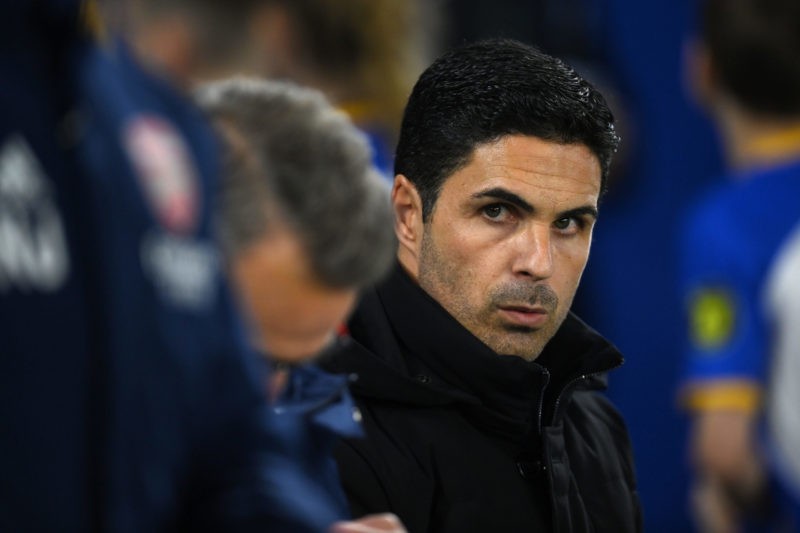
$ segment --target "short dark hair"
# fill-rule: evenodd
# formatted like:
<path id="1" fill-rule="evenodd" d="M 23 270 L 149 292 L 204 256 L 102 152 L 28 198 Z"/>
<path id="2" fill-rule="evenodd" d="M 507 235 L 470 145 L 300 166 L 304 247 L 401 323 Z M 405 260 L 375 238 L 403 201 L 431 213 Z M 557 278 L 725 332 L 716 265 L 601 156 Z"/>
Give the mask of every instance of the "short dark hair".
<path id="1" fill-rule="evenodd" d="M 197 101 L 222 131 L 227 150 L 223 172 L 220 212 L 221 239 L 226 255 L 235 256 L 268 234 L 273 227 L 286 226 L 297 236 L 315 274 L 327 286 L 341 288 L 360 288 L 376 282 L 386 274 L 393 261 L 396 248 L 388 184 L 372 165 L 370 148 L 366 137 L 318 91 L 288 83 L 244 78 L 235 78 L 204 85 L 197 93 Z"/>
<path id="2" fill-rule="evenodd" d="M 615 132 L 613 115 L 601 94 L 564 62 L 523 43 L 507 39 L 490 39 L 466 45 L 444 54 L 423 73 L 415 85 L 405 110 L 395 161 L 395 173 L 404 175 L 416 186 L 423 203 L 423 221 L 430 216 L 442 185 L 447 177 L 467 163 L 475 148 L 479 145 L 497 140 L 506 135 L 526 135 L 560 143 L 586 145 L 598 158 L 601 168 L 601 190 L 605 189 L 611 159 L 620 139 Z"/>
<path id="3" fill-rule="evenodd" d="M 796 0 L 706 0 L 701 12 L 701 37 L 709 51 L 717 82 L 727 93 L 748 110 L 767 115 L 800 115 L 800 2 Z"/>

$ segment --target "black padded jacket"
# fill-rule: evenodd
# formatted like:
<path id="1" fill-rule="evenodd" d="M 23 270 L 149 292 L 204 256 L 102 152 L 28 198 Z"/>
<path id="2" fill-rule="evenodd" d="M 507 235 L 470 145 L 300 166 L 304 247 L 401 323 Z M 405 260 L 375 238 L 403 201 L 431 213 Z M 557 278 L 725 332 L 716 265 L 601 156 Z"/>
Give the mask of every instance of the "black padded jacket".
<path id="1" fill-rule="evenodd" d="M 322 363 L 330 371 L 357 374 L 353 389 L 365 426 L 368 439 L 344 441 L 336 452 L 339 470 L 354 516 L 386 511 L 396 512 L 411 533 L 436 532 L 634 532 L 642 529 L 630 444 L 623 419 L 600 390 L 605 388 L 605 372 L 622 364 L 622 357 L 615 348 L 571 313 L 535 363 L 517 357 L 498 355 L 473 336 L 409 278 L 399 266 L 385 283 L 364 295 L 348 325 L 352 340 Z"/>

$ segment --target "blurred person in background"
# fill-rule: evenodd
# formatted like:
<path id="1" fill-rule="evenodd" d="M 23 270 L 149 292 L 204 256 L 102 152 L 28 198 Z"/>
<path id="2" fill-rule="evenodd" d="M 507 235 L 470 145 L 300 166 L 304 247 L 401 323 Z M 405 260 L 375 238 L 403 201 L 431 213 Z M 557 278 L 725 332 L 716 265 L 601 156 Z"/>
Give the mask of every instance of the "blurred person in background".
<path id="1" fill-rule="evenodd" d="M 265 53 L 261 33 L 264 24 L 265 0 L 234 0 L 224 5 L 214 0 L 200 0 L 194 3 L 183 0 L 98 0 L 85 2 L 89 13 L 97 13 L 92 19 L 94 30 L 114 55 L 130 54 L 156 79 L 160 79 L 177 91 L 183 92 L 202 80 L 219 78 L 241 72 L 262 73 Z"/>
<path id="2" fill-rule="evenodd" d="M 698 202 L 685 224 L 683 247 L 683 289 L 689 312 L 687 367 L 681 397 L 692 416 L 690 443 L 695 475 L 692 503 L 700 530 L 709 532 L 760 531 L 798 531 L 800 496 L 800 389 L 797 385 L 800 374 L 800 62 L 800 3 L 793 0 L 705 0 L 702 4 L 700 32 L 688 58 L 695 92 L 717 126 L 729 169 L 727 181 L 712 190 Z"/>
<path id="3" fill-rule="evenodd" d="M 588 257 L 600 197 L 618 141 L 611 113 L 601 95 L 565 63 L 517 41 L 498 39 L 469 44 L 440 56 L 420 77 L 406 106 L 397 152 L 392 199 L 398 243 L 395 269 L 389 278 L 364 294 L 348 324 L 353 343 L 325 358 L 325 369 L 359 374 L 352 389 L 361 410 L 368 438 L 362 441 L 348 439 L 337 453 L 341 477 L 355 515 L 392 510 L 411 531 L 467 532 L 490 531 L 640 531 L 641 521 L 632 456 L 624 421 L 603 393 L 606 373 L 622 365 L 622 356 L 612 345 L 568 311 Z"/>
<path id="4" fill-rule="evenodd" d="M 404 104 L 416 77 L 427 62 L 436 37 L 438 2 L 413 0 L 264 0 L 270 6 L 261 33 L 270 52 L 265 58 L 268 78 L 286 79 L 321 90 L 338 107 L 344 110 L 359 127 L 369 135 L 376 166 L 390 179 L 392 174 L 392 157 Z"/>
<path id="5" fill-rule="evenodd" d="M 344 518 L 349 515 L 348 505 L 340 485 L 332 449 L 340 437 L 363 437 L 359 414 L 347 389 L 348 376 L 327 374 L 312 364 L 318 353 L 339 349 L 338 328 L 346 321 L 360 289 L 378 281 L 389 271 L 395 246 L 387 184 L 373 167 L 367 138 L 318 91 L 286 83 L 236 78 L 202 86 L 196 97 L 225 140 L 226 150 L 219 217 L 222 243 L 228 269 L 251 323 L 253 343 L 273 367 L 268 388 L 283 432 L 293 434 L 293 457 L 317 485 L 295 494 L 298 499 L 315 499 Z"/>

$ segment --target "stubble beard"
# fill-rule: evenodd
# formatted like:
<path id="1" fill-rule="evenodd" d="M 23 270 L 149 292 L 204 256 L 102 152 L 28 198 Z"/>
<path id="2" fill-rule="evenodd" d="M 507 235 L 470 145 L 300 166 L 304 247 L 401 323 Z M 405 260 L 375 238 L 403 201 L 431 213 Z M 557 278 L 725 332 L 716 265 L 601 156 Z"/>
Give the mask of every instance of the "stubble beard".
<path id="1" fill-rule="evenodd" d="M 418 284 L 467 330 L 497 354 L 518 356 L 528 361 L 535 360 L 559 328 L 566 316 L 565 308 L 560 308 L 558 295 L 546 284 L 529 281 L 520 281 L 489 288 L 488 297 L 479 307 L 468 301 L 467 291 L 461 291 L 470 281 L 447 261 L 430 236 L 429 231 L 424 231 L 421 245 L 418 272 Z M 541 306 L 548 312 L 548 320 L 541 328 L 533 328 L 503 322 L 497 313 L 499 306 L 505 304 L 523 304 Z"/>
<path id="2" fill-rule="evenodd" d="M 503 306 L 523 304 L 542 307 L 546 310 L 548 320 L 539 328 L 535 328 L 498 321 L 496 342 L 485 342 L 499 354 L 514 355 L 521 357 L 528 361 L 532 361 L 536 359 L 559 328 L 565 317 L 565 313 L 560 310 L 558 297 L 551 287 L 545 284 L 521 280 L 494 287 L 489 296 L 489 303 L 490 309 L 497 309 Z"/>

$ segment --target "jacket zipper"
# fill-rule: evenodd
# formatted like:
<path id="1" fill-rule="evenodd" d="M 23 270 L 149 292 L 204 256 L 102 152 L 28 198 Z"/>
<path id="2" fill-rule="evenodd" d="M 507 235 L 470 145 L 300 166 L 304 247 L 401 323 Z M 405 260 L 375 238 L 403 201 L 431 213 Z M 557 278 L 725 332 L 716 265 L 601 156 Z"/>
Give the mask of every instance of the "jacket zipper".
<path id="1" fill-rule="evenodd" d="M 554 405 L 552 422 L 555 422 L 559 417 L 559 409 L 561 402 L 565 395 L 573 389 L 578 383 L 587 379 L 610 371 L 620 367 L 623 363 L 618 363 L 606 369 L 586 374 L 582 374 L 578 377 L 574 378 L 567 383 L 557 397 Z M 541 404 L 540 406 L 540 412 L 541 410 Z"/>
<path id="2" fill-rule="evenodd" d="M 544 396 L 551 377 L 549 372 L 545 367 L 543 369 L 545 380 L 540 390 L 540 395 L 538 401 L 538 416 L 537 420 L 538 428 L 538 433 L 541 437 L 542 433 L 543 423 L 542 425 Z"/>

